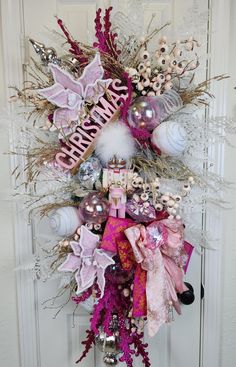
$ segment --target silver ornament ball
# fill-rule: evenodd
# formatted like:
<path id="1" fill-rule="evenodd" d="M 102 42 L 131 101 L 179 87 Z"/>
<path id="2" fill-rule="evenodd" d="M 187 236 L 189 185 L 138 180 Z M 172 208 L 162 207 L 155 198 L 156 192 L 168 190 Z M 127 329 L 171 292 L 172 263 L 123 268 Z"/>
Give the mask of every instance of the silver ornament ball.
<path id="1" fill-rule="evenodd" d="M 76 177 L 80 182 L 80 183 L 86 187 L 89 186 L 93 186 L 94 183 L 99 179 L 102 169 L 101 163 L 100 163 L 99 159 L 95 157 L 91 157 L 81 164 L 78 172 L 76 176 Z"/>
<path id="2" fill-rule="evenodd" d="M 106 366 L 116 366 L 118 364 L 118 360 L 116 355 L 113 353 L 106 353 L 104 357 L 103 356 L 103 360 Z"/>
<path id="3" fill-rule="evenodd" d="M 43 52 L 41 53 L 40 57 L 42 62 L 46 64 L 52 62 L 56 59 L 57 55 L 57 54 L 54 48 L 50 47 L 51 48 L 45 48 Z"/>

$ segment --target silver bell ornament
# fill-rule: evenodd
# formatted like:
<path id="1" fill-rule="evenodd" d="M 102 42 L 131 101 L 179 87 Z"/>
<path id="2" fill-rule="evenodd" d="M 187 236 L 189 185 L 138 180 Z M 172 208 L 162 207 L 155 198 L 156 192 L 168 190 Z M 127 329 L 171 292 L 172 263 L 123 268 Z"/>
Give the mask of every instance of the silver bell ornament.
<path id="1" fill-rule="evenodd" d="M 103 356 L 103 360 L 106 366 L 116 366 L 118 364 L 118 360 L 116 354 L 112 353 L 106 353 L 104 357 Z"/>
<path id="2" fill-rule="evenodd" d="M 55 49 L 51 47 L 47 48 L 44 44 L 39 42 L 32 39 L 29 39 L 36 53 L 39 54 L 41 60 L 44 65 L 46 65 L 51 62 L 51 63 L 60 64 L 60 60 L 57 58 L 57 54 Z"/>
<path id="3" fill-rule="evenodd" d="M 95 338 L 95 343 L 98 348 L 101 352 L 105 353 L 103 360 L 106 366 L 114 366 L 118 364 L 117 354 L 118 355 L 119 354 L 118 341 L 118 336 L 114 335 L 116 334 L 114 333 L 111 335 L 107 335 L 104 331 L 100 331 L 100 332 Z M 116 315 L 113 315 L 113 319 L 111 323 L 111 330 L 113 330 L 113 332 L 117 331 L 118 329 L 118 321 Z"/>
<path id="4" fill-rule="evenodd" d="M 101 331 L 95 338 L 95 343 L 98 348 L 101 352 L 108 353 L 118 354 L 119 353 L 118 348 L 118 341 L 117 337 L 113 334 L 110 336 L 105 333 L 106 332 Z"/>

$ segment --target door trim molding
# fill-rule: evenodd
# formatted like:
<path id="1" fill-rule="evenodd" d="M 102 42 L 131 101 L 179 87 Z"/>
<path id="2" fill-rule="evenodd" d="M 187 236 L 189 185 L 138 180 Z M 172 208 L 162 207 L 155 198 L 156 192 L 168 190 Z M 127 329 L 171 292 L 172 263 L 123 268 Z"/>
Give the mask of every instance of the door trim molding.
<path id="1" fill-rule="evenodd" d="M 27 221 L 27 215 L 22 201 L 16 200 L 14 204 L 14 230 L 15 252 L 16 274 L 17 307 L 18 315 L 18 330 L 20 349 L 20 366 L 25 367 L 40 367 L 39 353 L 37 339 L 37 314 L 35 306 L 35 299 L 36 295 L 35 288 L 35 282 L 28 271 L 20 270 L 25 261 L 33 255 L 33 243 L 31 226 Z M 8 113 L 10 122 L 9 131 L 10 140 L 9 145 L 12 151 L 16 150 L 15 143 L 16 131 L 15 122 L 16 124 L 16 108 L 13 103 L 7 103 L 12 92 L 8 87 L 18 85 L 22 85 L 23 81 L 24 50 L 25 40 L 24 41 L 23 0 L 5 0 L 0 2 L 1 14 L 4 71 L 6 91 L 6 104 L 5 109 Z M 18 165 L 24 166 L 24 162 L 23 157 L 16 155 L 11 157 L 11 170 Z M 12 175 L 12 189 L 17 185 Z M 17 116 L 17 123 L 22 117 Z"/>
<path id="2" fill-rule="evenodd" d="M 222 242 L 223 235 L 222 212 L 221 208 L 214 206 L 214 214 L 212 208 L 206 212 L 205 221 L 205 227 L 215 238 L 219 239 L 214 250 L 204 250 L 202 272 L 202 280 L 205 290 L 205 296 L 202 302 L 201 343 L 201 356 L 200 367 L 207 367 L 212 366 L 221 367 L 221 344 L 222 322 L 222 257 L 223 253 Z M 208 0 L 210 14 L 209 15 L 209 44 L 208 51 L 210 58 L 208 65 L 208 77 L 212 77 L 216 75 L 227 74 L 229 67 L 229 62 L 230 20 L 230 0 Z M 227 80 L 220 82 L 216 82 L 212 84 L 211 91 L 216 98 L 212 102 L 208 113 L 212 116 L 226 116 L 228 112 L 228 87 Z M 213 166 L 210 171 L 224 177 L 224 153 L 225 149 L 224 142 L 216 145 L 209 147 L 209 163 L 212 162 Z M 218 45 L 224 45 L 222 48 Z"/>

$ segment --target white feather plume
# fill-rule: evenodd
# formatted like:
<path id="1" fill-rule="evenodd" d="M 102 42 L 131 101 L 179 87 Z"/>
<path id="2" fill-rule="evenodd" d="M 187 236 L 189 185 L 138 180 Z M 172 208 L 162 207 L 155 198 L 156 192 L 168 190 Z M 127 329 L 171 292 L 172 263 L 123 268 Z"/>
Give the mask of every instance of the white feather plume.
<path id="1" fill-rule="evenodd" d="M 111 159 L 115 156 L 119 159 L 123 159 L 127 161 L 134 155 L 136 150 L 135 145 L 135 141 L 131 134 L 130 130 L 125 124 L 118 121 L 119 122 L 112 123 L 107 126 L 103 128 L 97 140 L 96 145 L 96 154 L 104 165 Z"/>

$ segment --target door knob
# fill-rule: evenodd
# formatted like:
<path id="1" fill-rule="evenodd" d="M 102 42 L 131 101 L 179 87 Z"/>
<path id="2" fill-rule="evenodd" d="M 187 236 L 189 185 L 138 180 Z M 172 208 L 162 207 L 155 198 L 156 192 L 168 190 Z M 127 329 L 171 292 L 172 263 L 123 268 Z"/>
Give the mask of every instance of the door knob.
<path id="1" fill-rule="evenodd" d="M 185 284 L 188 289 L 189 290 L 182 292 L 184 293 L 178 294 L 178 297 L 182 304 L 189 305 L 193 303 L 195 299 L 194 290 L 191 284 L 186 282 L 185 283 Z"/>

